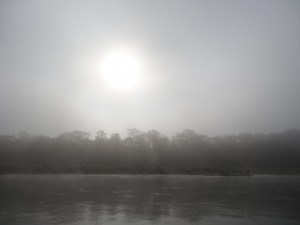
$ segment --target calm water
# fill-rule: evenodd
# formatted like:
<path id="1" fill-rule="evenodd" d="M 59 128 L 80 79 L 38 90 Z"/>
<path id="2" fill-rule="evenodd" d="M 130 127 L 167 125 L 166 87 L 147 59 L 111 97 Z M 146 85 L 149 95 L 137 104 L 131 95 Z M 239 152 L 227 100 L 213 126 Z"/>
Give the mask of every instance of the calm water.
<path id="1" fill-rule="evenodd" d="M 300 176 L 264 176 L 242 177 L 216 177 L 194 176 L 114 176 L 68 175 L 6 175 L 0 177 L 0 225 L 29 225 L 53 224 L 70 225 L 101 224 L 105 225 L 132 224 L 163 224 L 167 225 L 188 224 L 260 224 L 266 225 L 271 224 L 300 224 Z"/>

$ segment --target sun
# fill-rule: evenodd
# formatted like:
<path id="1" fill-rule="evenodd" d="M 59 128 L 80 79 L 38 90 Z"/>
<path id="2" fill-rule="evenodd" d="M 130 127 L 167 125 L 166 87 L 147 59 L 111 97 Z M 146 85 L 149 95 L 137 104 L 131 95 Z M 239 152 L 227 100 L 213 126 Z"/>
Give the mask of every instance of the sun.
<path id="1" fill-rule="evenodd" d="M 115 89 L 122 90 L 127 90 L 132 88 L 136 86 L 138 82 L 139 75 L 140 69 L 140 64 L 135 56 L 129 52 L 123 51 L 117 51 L 111 53 L 105 57 L 102 63 L 102 75 L 105 82 L 111 87 Z"/>

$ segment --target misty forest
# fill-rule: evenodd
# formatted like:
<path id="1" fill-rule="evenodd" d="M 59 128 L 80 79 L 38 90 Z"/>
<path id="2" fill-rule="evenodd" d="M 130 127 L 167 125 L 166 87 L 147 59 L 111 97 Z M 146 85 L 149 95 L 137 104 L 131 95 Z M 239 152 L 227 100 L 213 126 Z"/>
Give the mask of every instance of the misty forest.
<path id="1" fill-rule="evenodd" d="M 229 225 L 300 225 L 300 0 L 69 0 L 0 0 L 0 225 L 141 225 Z"/>
<path id="2" fill-rule="evenodd" d="M 287 130 L 282 133 L 262 134 L 253 135 L 248 133 L 214 137 L 209 137 L 197 134 L 194 130 L 187 129 L 170 138 L 155 130 L 144 132 L 131 127 L 126 138 L 122 139 L 118 133 L 108 135 L 102 130 L 97 131 L 95 137 L 91 138 L 91 134 L 81 131 L 66 132 L 54 138 L 43 136 L 32 136 L 25 132 L 20 132 L 17 136 L 5 135 L 0 136 L 0 173 L 76 173 L 99 174 L 187 174 L 224 175 L 231 173 L 244 174 L 248 173 L 259 174 L 298 174 L 300 170 L 300 130 L 296 129 Z"/>

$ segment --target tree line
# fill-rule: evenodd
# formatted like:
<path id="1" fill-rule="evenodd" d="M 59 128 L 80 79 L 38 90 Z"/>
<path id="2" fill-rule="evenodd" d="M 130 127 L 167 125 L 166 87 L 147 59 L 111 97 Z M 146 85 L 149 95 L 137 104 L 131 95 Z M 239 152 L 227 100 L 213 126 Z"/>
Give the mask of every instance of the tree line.
<path id="1" fill-rule="evenodd" d="M 32 136 L 25 132 L 20 132 L 18 136 L 10 135 L 0 135 L 0 173 L 76 173 L 99 174 L 193 174 L 216 175 L 228 173 L 243 173 L 250 170 L 254 173 L 283 174 L 300 174 L 300 129 L 290 129 L 281 133 L 263 134 L 255 134 L 245 133 L 237 135 L 229 135 L 214 137 L 201 136 L 191 129 L 186 129 L 170 138 L 155 130 L 145 132 L 131 127 L 128 131 L 128 136 L 122 139 L 118 133 L 108 135 L 102 130 L 97 131 L 95 137 L 91 138 L 89 133 L 81 131 L 66 132 L 54 138 L 45 136 Z"/>

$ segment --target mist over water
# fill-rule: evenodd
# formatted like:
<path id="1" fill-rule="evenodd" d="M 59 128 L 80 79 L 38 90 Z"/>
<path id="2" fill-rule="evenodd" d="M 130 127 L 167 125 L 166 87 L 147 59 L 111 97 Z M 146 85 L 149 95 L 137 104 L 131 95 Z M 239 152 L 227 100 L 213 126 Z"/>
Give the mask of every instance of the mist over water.
<path id="1" fill-rule="evenodd" d="M 175 176 L 150 176 L 68 175 L 50 175 L 46 176 L 34 175 L 8 175 L 0 177 L 0 223 L 10 225 L 25 224 L 23 225 L 54 224 L 60 225 L 89 224 L 194 224 L 264 224 L 269 225 L 298 224 L 300 220 L 298 211 L 300 199 L 300 176 L 269 176 L 235 177 Z"/>
<path id="2" fill-rule="evenodd" d="M 129 224 L 162 225 L 202 224 L 211 225 L 290 225 L 299 224 L 300 170 L 300 0 L 292 0 L 125 0 L 0 0 L 0 225 L 125 225 Z M 275 176 L 257 176 L 262 174 Z"/>

